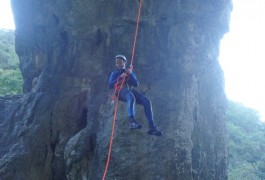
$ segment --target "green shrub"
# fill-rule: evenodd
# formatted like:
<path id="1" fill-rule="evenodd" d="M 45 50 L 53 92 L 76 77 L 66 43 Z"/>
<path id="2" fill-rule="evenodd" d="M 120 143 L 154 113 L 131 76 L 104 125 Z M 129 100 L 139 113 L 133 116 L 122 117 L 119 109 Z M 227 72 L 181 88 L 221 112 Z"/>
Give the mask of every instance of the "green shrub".
<path id="1" fill-rule="evenodd" d="M 11 95 L 13 95 L 22 93 L 22 91 L 23 79 L 20 71 L 18 67 L 19 65 L 19 61 L 17 56 L 15 52 L 15 41 L 14 32 L 11 30 L 0 30 L 0 96 Z"/>
<path id="2" fill-rule="evenodd" d="M 261 180 L 265 179 L 265 155 L 264 151 L 265 147 L 265 123 L 260 122 L 260 116 L 254 109 L 248 108 L 241 104 L 229 101 L 227 116 L 228 148 L 229 152 L 229 159 L 228 178 L 231 180 Z"/>
<path id="3" fill-rule="evenodd" d="M 18 68 L 16 69 L 10 69 L 6 70 L 0 69 L 0 94 L 1 96 L 8 95 L 13 95 L 22 93 L 22 87 L 23 81 L 20 70 Z"/>

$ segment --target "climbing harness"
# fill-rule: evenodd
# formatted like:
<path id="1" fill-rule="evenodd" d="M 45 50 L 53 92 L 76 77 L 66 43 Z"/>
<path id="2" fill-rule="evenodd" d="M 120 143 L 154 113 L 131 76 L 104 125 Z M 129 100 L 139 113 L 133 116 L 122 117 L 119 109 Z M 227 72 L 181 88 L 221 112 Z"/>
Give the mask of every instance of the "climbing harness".
<path id="1" fill-rule="evenodd" d="M 120 94 L 120 91 L 123 86 L 127 75 L 120 79 L 121 78 L 118 78 L 116 83 L 114 87 L 114 97 L 117 93 L 117 95 L 115 99 L 115 106 L 113 118 L 112 125 L 112 130 L 109 145 L 108 155 L 106 164 L 103 176 L 102 175 L 102 180 L 106 180 L 105 179 L 109 164 L 111 153 L 113 141 L 115 128 L 116 119 L 118 107 L 119 98 Z M 135 51 L 137 35 L 138 35 L 138 30 L 140 18 L 142 4 L 142 0 L 140 0 L 139 5 L 137 19 L 136 27 L 135 31 L 134 40 L 132 51 L 130 66 L 131 71 L 133 68 L 134 55 Z"/>

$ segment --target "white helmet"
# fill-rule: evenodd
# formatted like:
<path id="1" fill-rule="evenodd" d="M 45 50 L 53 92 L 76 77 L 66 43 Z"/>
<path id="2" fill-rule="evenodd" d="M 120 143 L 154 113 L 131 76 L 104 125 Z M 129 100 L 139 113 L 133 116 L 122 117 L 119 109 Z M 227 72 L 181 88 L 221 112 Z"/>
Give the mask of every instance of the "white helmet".
<path id="1" fill-rule="evenodd" d="M 115 58 L 116 59 L 120 58 L 127 62 L 127 60 L 125 56 L 123 55 L 116 55 Z"/>

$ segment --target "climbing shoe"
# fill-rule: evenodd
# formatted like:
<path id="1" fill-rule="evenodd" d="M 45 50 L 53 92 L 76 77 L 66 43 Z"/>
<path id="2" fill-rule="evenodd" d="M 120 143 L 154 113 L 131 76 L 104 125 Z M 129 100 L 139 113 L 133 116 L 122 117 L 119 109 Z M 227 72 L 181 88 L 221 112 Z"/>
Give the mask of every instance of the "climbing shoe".
<path id="1" fill-rule="evenodd" d="M 138 123 L 134 121 L 132 123 L 131 121 L 129 128 L 132 129 L 139 129 L 143 127 Z"/>
<path id="2" fill-rule="evenodd" d="M 147 134 L 151 135 L 160 136 L 163 134 L 157 127 L 155 127 L 151 128 L 148 132 L 147 130 Z"/>

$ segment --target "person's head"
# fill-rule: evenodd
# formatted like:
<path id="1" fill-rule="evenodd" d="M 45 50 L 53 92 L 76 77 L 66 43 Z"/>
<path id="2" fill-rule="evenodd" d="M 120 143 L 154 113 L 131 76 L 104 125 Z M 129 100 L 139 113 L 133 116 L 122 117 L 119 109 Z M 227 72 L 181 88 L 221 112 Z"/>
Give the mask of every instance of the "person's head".
<path id="1" fill-rule="evenodd" d="M 119 55 L 115 56 L 116 67 L 119 69 L 121 69 L 125 68 L 125 67 L 127 60 L 125 56 L 123 55 Z"/>

